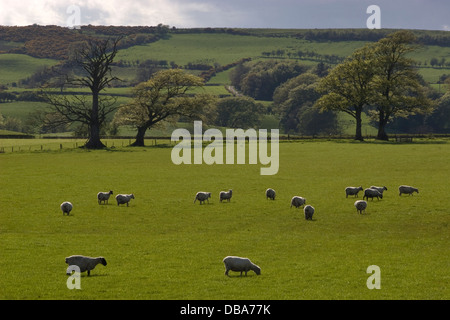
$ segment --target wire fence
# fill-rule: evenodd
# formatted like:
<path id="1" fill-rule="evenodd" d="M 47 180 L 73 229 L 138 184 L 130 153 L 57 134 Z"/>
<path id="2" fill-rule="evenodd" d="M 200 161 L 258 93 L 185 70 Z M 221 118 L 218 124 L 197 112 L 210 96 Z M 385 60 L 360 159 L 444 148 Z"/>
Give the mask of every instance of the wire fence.
<path id="1" fill-rule="evenodd" d="M 43 138 L 12 139 L 0 138 L 0 153 L 47 151 L 55 151 L 82 148 L 86 142 L 86 138 L 76 137 L 47 137 Z M 445 141 L 450 142 L 450 134 L 415 134 L 411 135 L 405 134 L 396 134 L 390 136 L 389 142 L 394 143 L 409 143 L 429 141 Z M 350 141 L 354 140 L 353 136 L 345 135 L 319 136 L 310 136 L 284 135 L 279 137 L 280 142 L 315 140 L 320 141 L 331 140 L 329 141 L 346 140 Z M 107 148 L 111 149 L 130 146 L 134 141 L 134 137 L 106 137 L 101 140 Z M 171 137 L 145 137 L 145 147 L 158 146 L 169 146 L 179 143 L 171 141 Z M 375 140 L 375 136 L 364 136 L 365 141 L 371 141 Z M 192 139 L 202 139 L 202 137 L 195 137 Z M 225 143 L 227 137 L 223 137 Z"/>

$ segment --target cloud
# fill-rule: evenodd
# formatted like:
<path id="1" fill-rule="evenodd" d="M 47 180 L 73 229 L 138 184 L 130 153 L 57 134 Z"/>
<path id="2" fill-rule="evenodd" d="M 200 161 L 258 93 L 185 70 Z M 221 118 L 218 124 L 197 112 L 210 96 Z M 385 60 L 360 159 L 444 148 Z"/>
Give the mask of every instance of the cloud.
<path id="1" fill-rule="evenodd" d="M 143 25 L 151 26 L 161 23 L 171 26 L 179 27 L 231 27 L 276 28 L 365 28 L 368 16 L 366 10 L 369 5 L 376 4 L 381 7 L 381 28 L 415 28 L 439 30 L 448 30 L 448 15 L 450 4 L 449 0 L 379 0 L 375 1 L 371 0 L 131 0 L 66 0 L 0 0 L 0 25 L 29 25 L 34 24 L 67 26 L 67 21 L 70 17 L 66 10 L 71 4 L 80 7 L 80 24 L 85 25 L 124 25 L 128 26 Z"/>

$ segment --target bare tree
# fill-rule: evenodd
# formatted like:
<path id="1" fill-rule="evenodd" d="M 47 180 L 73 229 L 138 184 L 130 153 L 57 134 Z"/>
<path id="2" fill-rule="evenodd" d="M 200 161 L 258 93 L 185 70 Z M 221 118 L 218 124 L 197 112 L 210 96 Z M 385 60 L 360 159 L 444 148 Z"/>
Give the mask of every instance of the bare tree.
<path id="1" fill-rule="evenodd" d="M 91 100 L 87 99 L 87 95 L 77 94 L 68 95 L 63 93 L 57 94 L 47 90 L 43 92 L 43 96 L 51 106 L 52 113 L 56 113 L 60 117 L 45 117 L 53 122 L 45 125 L 59 125 L 79 122 L 88 127 L 88 140 L 85 145 L 86 148 L 93 149 L 100 149 L 105 147 L 100 138 L 100 129 L 105 122 L 109 114 L 116 110 L 114 106 L 116 99 L 109 97 L 100 95 L 100 93 L 114 81 L 119 79 L 111 75 L 111 65 L 117 53 L 117 45 L 121 38 L 116 39 L 96 40 L 90 40 L 81 44 L 79 48 L 74 51 L 73 58 L 74 64 L 82 70 L 82 76 L 71 78 L 66 74 L 66 83 L 73 86 L 80 87 L 88 87 L 91 92 Z"/>

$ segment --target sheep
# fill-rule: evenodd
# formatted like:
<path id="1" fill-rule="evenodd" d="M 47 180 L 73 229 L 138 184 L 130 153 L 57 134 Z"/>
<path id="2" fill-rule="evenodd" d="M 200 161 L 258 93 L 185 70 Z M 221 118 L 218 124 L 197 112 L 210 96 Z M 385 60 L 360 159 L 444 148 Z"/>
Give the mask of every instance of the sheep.
<path id="1" fill-rule="evenodd" d="M 134 194 L 119 194 L 115 197 L 118 207 L 121 204 L 126 204 L 128 208 L 129 205 L 129 201 L 132 199 L 135 199 Z"/>
<path id="2" fill-rule="evenodd" d="M 266 199 L 269 199 L 270 197 L 271 200 L 275 200 L 275 194 L 276 196 L 275 190 L 271 189 L 273 188 L 268 188 L 265 193 L 266 197 Z"/>
<path id="3" fill-rule="evenodd" d="M 415 192 L 419 193 L 419 190 L 417 188 L 410 186 L 402 185 L 398 187 L 399 192 L 399 196 L 403 195 L 401 194 L 403 193 L 411 195 L 413 195 L 413 192 Z"/>
<path id="4" fill-rule="evenodd" d="M 363 190 L 362 186 L 358 186 L 360 187 L 346 187 L 345 190 L 346 194 L 346 198 L 348 198 L 348 195 L 354 195 L 356 198 L 358 195 L 359 191 L 363 191 Z"/>
<path id="5" fill-rule="evenodd" d="M 367 207 L 367 202 L 363 200 L 358 200 L 356 201 L 355 201 L 354 205 L 359 213 L 360 213 L 361 215 L 363 210 L 364 212 Z"/>
<path id="6" fill-rule="evenodd" d="M 69 265 L 69 267 L 74 265 L 79 267 L 80 268 L 80 272 L 84 272 L 87 271 L 87 275 L 89 276 L 90 275 L 90 271 L 94 269 L 96 265 L 101 263 L 102 265 L 106 266 L 107 264 L 105 258 L 101 257 L 90 257 L 79 255 L 73 255 L 65 258 L 65 262 Z M 68 268 L 66 272 L 66 274 L 70 275 L 69 268 Z"/>
<path id="7" fill-rule="evenodd" d="M 377 197 L 378 200 L 383 198 L 383 194 L 379 192 L 379 191 L 375 189 L 368 188 L 364 190 L 364 193 L 363 200 L 367 198 L 368 201 L 369 197 L 373 200 L 374 197 Z"/>
<path id="8" fill-rule="evenodd" d="M 197 192 L 195 197 L 194 199 L 194 204 L 198 199 L 200 203 L 200 205 L 206 201 L 209 203 L 209 198 L 211 198 L 211 192 L 207 192 L 199 191 L 201 192 Z"/>
<path id="9" fill-rule="evenodd" d="M 388 190 L 387 187 L 383 186 L 384 187 L 371 186 L 370 189 L 375 189 L 379 191 L 379 192 L 383 194 L 384 189 L 385 190 Z"/>
<path id="10" fill-rule="evenodd" d="M 298 196 L 294 196 L 291 200 L 291 203 L 290 207 L 295 206 L 297 208 L 306 204 L 306 199 L 302 197 Z"/>
<path id="11" fill-rule="evenodd" d="M 229 203 L 232 196 L 232 192 L 231 188 L 228 192 L 224 191 L 221 191 L 219 194 L 219 198 L 221 203 L 222 201 L 223 200 L 227 200 Z"/>
<path id="12" fill-rule="evenodd" d="M 240 272 L 240 276 L 242 276 L 242 273 L 245 272 L 245 276 L 247 276 L 247 272 L 250 270 L 254 271 L 257 275 L 261 275 L 261 271 L 260 267 L 251 262 L 250 259 L 241 257 L 233 256 L 228 256 L 223 259 L 223 261 L 226 269 L 225 274 L 226 276 L 230 276 L 228 274 L 230 270 L 236 272 Z"/>
<path id="13" fill-rule="evenodd" d="M 304 211 L 305 219 L 308 220 L 312 220 L 312 217 L 315 211 L 314 207 L 311 206 L 311 205 L 307 205 L 304 207 Z"/>
<path id="14" fill-rule="evenodd" d="M 71 202 L 66 201 L 62 203 L 61 203 L 60 207 L 63 213 L 63 215 L 67 213 L 68 216 L 73 208 L 73 206 Z"/>
<path id="15" fill-rule="evenodd" d="M 113 193 L 113 191 L 108 191 L 110 192 L 100 192 L 97 194 L 98 204 L 101 204 L 102 200 L 106 205 L 108 202 L 108 200 Z"/>

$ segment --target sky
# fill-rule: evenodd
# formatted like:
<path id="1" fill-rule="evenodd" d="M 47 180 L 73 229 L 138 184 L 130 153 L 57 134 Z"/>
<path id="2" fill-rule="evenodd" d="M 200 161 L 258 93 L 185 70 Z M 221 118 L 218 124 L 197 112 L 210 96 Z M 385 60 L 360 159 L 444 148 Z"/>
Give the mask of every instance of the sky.
<path id="1" fill-rule="evenodd" d="M 367 28 L 367 20 L 375 18 L 373 10 L 367 13 L 367 8 L 371 5 L 377 5 L 379 10 L 378 20 L 380 28 L 442 30 L 450 31 L 450 0 L 207 0 L 62 0 L 0 0 L 0 25 L 21 26 L 34 24 L 45 25 L 73 26 L 77 22 L 82 25 L 151 26 L 161 24 L 182 28 L 208 27 L 249 28 L 289 28 L 298 29 L 321 28 Z"/>

